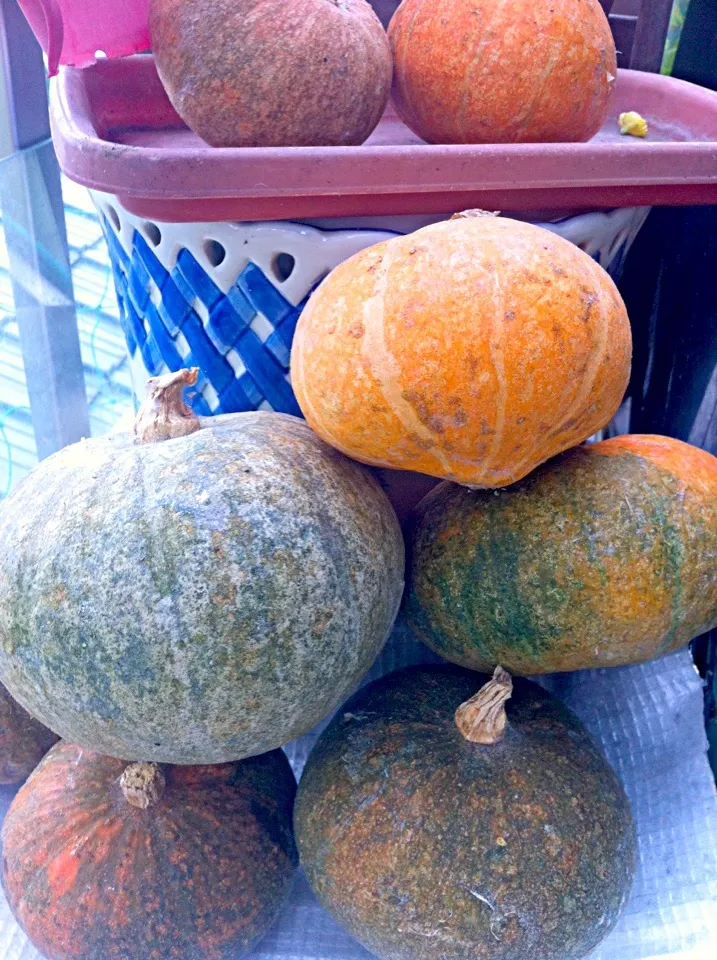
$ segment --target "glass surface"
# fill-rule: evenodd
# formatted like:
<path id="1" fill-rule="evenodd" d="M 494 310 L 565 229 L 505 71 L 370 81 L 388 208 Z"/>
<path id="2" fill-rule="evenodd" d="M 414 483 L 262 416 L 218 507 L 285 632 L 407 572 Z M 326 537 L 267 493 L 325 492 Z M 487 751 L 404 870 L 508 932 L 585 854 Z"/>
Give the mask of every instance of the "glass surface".
<path id="1" fill-rule="evenodd" d="M 88 191 L 63 179 L 62 198 L 52 196 L 58 182 L 51 143 L 47 142 L 0 161 L 0 497 L 5 496 L 39 459 L 38 429 L 43 437 L 42 453 L 49 454 L 47 433 L 56 435 L 55 425 L 65 419 L 63 438 L 71 441 L 88 432 L 95 437 L 107 433 L 132 414 L 132 396 L 127 353 L 119 317 L 106 243 Z M 63 210 L 68 244 L 64 244 Z"/>

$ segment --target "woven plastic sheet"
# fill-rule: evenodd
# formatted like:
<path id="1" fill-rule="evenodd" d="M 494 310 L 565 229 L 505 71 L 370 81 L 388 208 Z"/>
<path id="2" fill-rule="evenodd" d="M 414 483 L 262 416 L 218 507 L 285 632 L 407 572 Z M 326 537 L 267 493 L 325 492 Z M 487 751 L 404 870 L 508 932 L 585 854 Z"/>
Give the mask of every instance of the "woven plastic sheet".
<path id="1" fill-rule="evenodd" d="M 687 649 L 642 666 L 549 676 L 540 681 L 575 711 L 598 741 L 625 786 L 637 825 L 639 852 L 638 871 L 628 906 L 616 929 L 591 956 L 590 960 L 659 960 L 668 957 L 684 960 L 715 960 L 717 956 L 717 795 L 706 755 L 701 684 Z M 298 881 L 293 900 L 274 930 L 262 942 L 251 960 L 370 960 L 371 955 L 336 926 L 317 904 L 303 876 Z M 366 682 L 400 666 L 438 660 L 399 624 L 381 657 L 367 677 Z M 0 903 L 0 959 L 5 960 L 37 960 L 37 955 L 14 923 L 4 899 Z M 298 776 L 323 724 L 309 735 L 289 745 L 286 750 Z M 3 812 L 11 794 L 6 792 Z"/>

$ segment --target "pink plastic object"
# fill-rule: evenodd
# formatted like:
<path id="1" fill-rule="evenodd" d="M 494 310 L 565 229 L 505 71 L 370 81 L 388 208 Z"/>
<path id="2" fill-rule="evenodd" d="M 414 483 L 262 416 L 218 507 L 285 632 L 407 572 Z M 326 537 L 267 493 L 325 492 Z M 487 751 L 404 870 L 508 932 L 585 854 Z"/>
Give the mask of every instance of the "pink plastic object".
<path id="1" fill-rule="evenodd" d="M 109 58 L 118 58 L 149 49 L 150 45 L 148 26 L 148 0 L 19 0 L 20 5 L 32 29 L 47 55 L 50 76 L 55 76 L 60 64 L 84 67 L 96 62 L 98 52 Z"/>
<path id="2" fill-rule="evenodd" d="M 564 210 L 660 204 L 671 205 L 717 203 L 717 93 L 667 76 L 620 70 L 609 117 L 600 133 L 589 143 L 458 146 L 428 146 L 413 135 L 389 108 L 370 140 L 360 147 L 211 148 L 185 127 L 167 100 L 150 56 L 99 63 L 85 71 L 65 69 L 54 83 L 51 114 L 56 150 L 64 173 L 81 184 L 116 195 L 129 211 L 143 217 L 171 222 L 288 219 L 444 213 L 474 207 L 508 211 Z M 637 110 L 649 121 L 648 139 L 619 136 L 617 114 Z"/>

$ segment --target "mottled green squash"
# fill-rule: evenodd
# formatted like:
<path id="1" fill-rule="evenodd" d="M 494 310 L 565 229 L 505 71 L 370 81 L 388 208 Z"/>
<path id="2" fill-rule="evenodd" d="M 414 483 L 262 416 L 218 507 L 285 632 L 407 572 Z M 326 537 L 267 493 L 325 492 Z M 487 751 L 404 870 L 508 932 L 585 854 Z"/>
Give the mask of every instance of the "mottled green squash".
<path id="1" fill-rule="evenodd" d="M 675 649 L 717 625 L 717 459 L 702 450 L 666 437 L 633 435 L 579 447 L 547 463 L 519 483 L 496 492 L 474 491 L 446 483 L 430 493 L 418 508 L 406 609 L 410 623 L 425 643 L 448 660 L 473 669 L 491 669 L 497 662 L 522 675 L 642 662 Z"/>
<path id="2" fill-rule="evenodd" d="M 371 474 L 328 447 L 299 418 L 260 412 L 197 419 L 181 401 L 181 389 L 197 376 L 185 370 L 155 382 L 132 435 L 85 441 L 62 451 L 40 464 L 0 507 L 0 678 L 20 703 L 61 736 L 86 748 L 125 759 L 198 764 L 226 762 L 270 750 L 309 730 L 353 689 L 382 647 L 400 602 L 404 574 L 403 542 L 394 511 Z"/>
<path id="3" fill-rule="evenodd" d="M 53 748 L 14 799 L 2 828 L 2 885 L 13 913 L 31 941 L 47 960 L 235 960 L 248 953 L 273 924 L 293 887 L 297 863 L 291 820 L 296 781 L 286 758 L 280 750 L 232 764 L 200 767 L 126 763 L 62 743 Z"/>
<path id="4" fill-rule="evenodd" d="M 58 737 L 28 714 L 10 695 L 0 683 L 0 784 L 16 784 L 26 779 L 52 745 L 57 741 Z"/>
<path id="5" fill-rule="evenodd" d="M 557 700 L 530 681 L 518 679 L 512 689 L 510 676 L 499 667 L 492 679 L 447 665 L 412 668 L 394 673 L 364 689 L 347 702 L 318 741 L 300 780 L 293 821 L 300 861 L 322 906 L 365 946 L 383 960 L 578 960 L 604 938 L 614 925 L 628 896 L 635 867 L 635 836 L 629 806 L 618 779 L 576 717 Z"/>

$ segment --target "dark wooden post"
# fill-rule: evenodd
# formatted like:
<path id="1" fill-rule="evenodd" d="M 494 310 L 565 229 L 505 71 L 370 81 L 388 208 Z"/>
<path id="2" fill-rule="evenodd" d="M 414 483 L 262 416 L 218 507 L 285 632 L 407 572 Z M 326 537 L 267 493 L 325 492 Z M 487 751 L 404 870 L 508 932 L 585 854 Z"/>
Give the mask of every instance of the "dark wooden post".
<path id="1" fill-rule="evenodd" d="M 630 68 L 650 72 L 659 72 L 661 67 L 668 28 L 673 4 L 673 0 L 641 0 L 630 61 Z"/>

